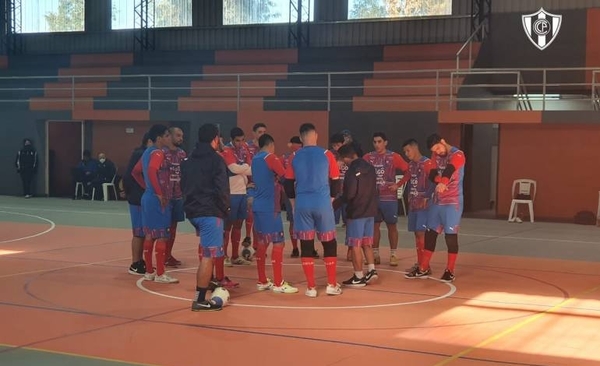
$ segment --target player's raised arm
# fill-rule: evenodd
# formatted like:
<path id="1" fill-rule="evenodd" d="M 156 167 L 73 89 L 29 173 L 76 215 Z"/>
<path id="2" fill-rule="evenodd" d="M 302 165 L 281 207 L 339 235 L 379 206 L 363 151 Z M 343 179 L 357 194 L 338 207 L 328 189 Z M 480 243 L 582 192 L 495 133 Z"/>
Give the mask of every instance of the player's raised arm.
<path id="1" fill-rule="evenodd" d="M 285 177 L 286 171 L 281 160 L 274 154 L 269 154 L 266 159 L 266 161 L 268 168 L 272 171 L 280 178 L 281 178 Z"/>

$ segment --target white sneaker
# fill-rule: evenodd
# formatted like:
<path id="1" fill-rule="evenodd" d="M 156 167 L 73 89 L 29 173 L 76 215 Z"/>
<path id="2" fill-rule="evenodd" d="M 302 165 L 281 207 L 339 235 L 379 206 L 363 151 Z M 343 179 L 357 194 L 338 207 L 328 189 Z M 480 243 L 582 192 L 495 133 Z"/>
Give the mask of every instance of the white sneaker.
<path id="1" fill-rule="evenodd" d="M 167 284 L 174 283 L 179 283 L 179 280 L 168 275 L 169 274 L 163 273 L 163 275 L 157 276 L 155 277 L 154 281 L 158 283 L 163 283 Z"/>
<path id="2" fill-rule="evenodd" d="M 339 283 L 334 285 L 328 284 L 326 291 L 326 294 L 329 295 L 338 295 L 342 294 L 342 289 Z"/>
<path id="3" fill-rule="evenodd" d="M 269 279 L 267 279 L 267 283 L 258 283 L 256 284 L 258 292 L 259 291 L 271 290 L 273 288 L 273 284 L 271 280 Z"/>
<path id="4" fill-rule="evenodd" d="M 305 295 L 309 297 L 313 298 L 317 297 L 317 292 L 316 288 L 307 288 L 306 292 L 305 290 Z"/>
<path id="5" fill-rule="evenodd" d="M 298 288 L 296 288 L 284 281 L 280 286 L 274 286 L 272 287 L 272 291 L 276 293 L 285 293 L 289 294 L 298 292 Z"/>
<path id="6" fill-rule="evenodd" d="M 226 257 L 224 261 L 224 266 L 229 267 L 233 267 L 233 265 L 230 258 L 228 257 Z"/>
<path id="7" fill-rule="evenodd" d="M 147 273 L 147 271 L 144 275 L 144 280 L 149 281 L 154 281 L 156 276 L 156 271 L 155 271 L 151 273 Z"/>

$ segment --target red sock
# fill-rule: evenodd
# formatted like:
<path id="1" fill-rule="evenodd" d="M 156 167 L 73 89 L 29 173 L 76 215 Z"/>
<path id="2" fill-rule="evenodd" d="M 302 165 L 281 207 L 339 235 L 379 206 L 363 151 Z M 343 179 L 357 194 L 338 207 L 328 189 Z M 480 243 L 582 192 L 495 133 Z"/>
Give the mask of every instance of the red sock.
<path id="1" fill-rule="evenodd" d="M 218 281 L 219 281 L 223 280 L 225 276 L 224 273 L 224 262 L 225 256 L 217 258 L 216 257 L 213 261 L 215 270 L 215 276 L 217 280 Z"/>
<path id="2" fill-rule="evenodd" d="M 423 258 L 424 246 L 424 238 L 418 238 L 416 239 L 416 243 L 417 259 L 418 263 L 421 263 Z"/>
<path id="3" fill-rule="evenodd" d="M 267 283 L 266 269 L 265 256 L 267 250 L 267 246 L 263 244 L 260 244 L 256 253 L 256 259 L 258 274 L 258 282 L 263 284 Z"/>
<path id="4" fill-rule="evenodd" d="M 253 219 L 253 218 L 251 215 L 253 214 L 249 213 L 247 218 L 245 222 L 246 237 L 252 237 Z"/>
<path id="5" fill-rule="evenodd" d="M 273 267 L 274 279 L 275 286 L 281 286 L 283 279 L 283 254 L 284 244 L 274 244 L 272 250 L 272 257 L 271 262 Z"/>
<path id="6" fill-rule="evenodd" d="M 455 265 L 457 258 L 458 253 L 448 253 L 448 256 L 447 269 L 454 273 L 455 267 Z"/>
<path id="7" fill-rule="evenodd" d="M 422 254 L 422 260 L 420 263 L 420 265 L 421 269 L 426 270 L 430 268 L 430 261 L 432 257 L 433 253 L 434 252 L 425 249 Z"/>
<path id="8" fill-rule="evenodd" d="M 143 255 L 146 267 L 146 273 L 153 273 L 154 271 L 153 262 L 154 240 L 152 239 L 148 240 L 146 238 L 143 244 Z"/>
<path id="9" fill-rule="evenodd" d="M 173 222 L 171 225 L 170 230 L 170 237 L 167 242 L 166 251 L 166 258 L 169 259 L 172 257 L 172 251 L 175 240 L 177 227 L 177 222 Z"/>
<path id="10" fill-rule="evenodd" d="M 336 276 L 337 257 L 325 257 L 324 260 L 326 269 L 328 284 L 335 286 L 337 285 Z"/>
<path id="11" fill-rule="evenodd" d="M 241 238 L 241 227 L 235 228 L 237 227 L 233 227 L 232 230 L 231 234 L 232 254 L 231 258 L 234 259 L 239 257 L 239 249 Z"/>
<path id="12" fill-rule="evenodd" d="M 227 257 L 229 243 L 230 239 L 231 231 L 232 230 L 231 226 L 226 226 L 224 232 L 223 244 L 224 256 Z"/>
<path id="13" fill-rule="evenodd" d="M 258 240 L 258 236 L 254 230 L 252 232 L 252 238 L 253 246 L 255 249 L 256 251 Z M 266 256 L 266 253 L 265 254 Z"/>
<path id="14" fill-rule="evenodd" d="M 307 286 L 310 288 L 314 288 L 316 287 L 314 275 L 314 258 L 310 257 L 303 257 L 301 258 L 302 266 L 307 282 Z"/>
<path id="15" fill-rule="evenodd" d="M 165 262 L 166 256 L 167 244 L 166 240 L 162 239 L 157 241 L 155 247 L 156 254 L 157 268 L 157 275 L 160 276 L 165 273 Z"/>

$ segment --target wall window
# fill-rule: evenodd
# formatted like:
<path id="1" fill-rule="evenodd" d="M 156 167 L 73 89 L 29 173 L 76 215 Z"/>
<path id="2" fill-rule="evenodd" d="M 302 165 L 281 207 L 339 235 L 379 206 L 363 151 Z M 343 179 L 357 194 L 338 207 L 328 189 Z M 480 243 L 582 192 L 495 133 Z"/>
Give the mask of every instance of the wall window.
<path id="1" fill-rule="evenodd" d="M 69 32 L 86 30 L 84 22 L 85 18 L 85 0 L 20 0 L 21 6 L 16 11 L 14 22 L 16 32 L 21 33 Z"/>
<path id="2" fill-rule="evenodd" d="M 223 0 L 223 25 L 261 24 L 286 23 L 290 22 L 290 13 L 292 22 L 297 21 L 297 0 Z M 314 21 L 314 0 L 302 0 L 302 21 Z"/>
<path id="3" fill-rule="evenodd" d="M 407 17 L 436 16 L 452 15 L 452 0 L 348 0 L 348 19 L 363 19 L 384 18 Z"/>
<path id="4" fill-rule="evenodd" d="M 187 27 L 192 26 L 192 0 L 148 0 L 148 27 L 156 28 L 169 27 Z M 139 20 L 136 17 L 136 7 L 140 4 L 141 0 L 112 0 L 112 29 L 129 29 L 140 28 Z"/>

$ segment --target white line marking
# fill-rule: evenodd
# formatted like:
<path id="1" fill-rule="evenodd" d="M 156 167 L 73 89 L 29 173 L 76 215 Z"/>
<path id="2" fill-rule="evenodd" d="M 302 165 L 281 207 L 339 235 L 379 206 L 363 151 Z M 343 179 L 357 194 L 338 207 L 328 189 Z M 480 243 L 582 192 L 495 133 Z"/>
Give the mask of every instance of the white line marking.
<path id="1" fill-rule="evenodd" d="M 230 302 L 227 306 L 249 307 L 253 308 L 274 309 L 305 310 L 330 310 L 353 309 L 365 309 L 402 306 L 426 303 L 441 300 L 452 296 L 457 290 L 453 284 L 443 282 L 437 279 L 429 278 L 430 279 L 445 284 L 449 286 L 449 291 L 443 295 L 427 299 L 408 302 L 382 304 L 368 305 L 344 306 L 318 307 L 320 306 L 282 306 L 270 305 L 248 304 Z M 167 298 L 184 301 L 191 302 L 192 299 L 185 298 L 164 294 L 150 290 L 143 286 L 144 279 L 142 276 L 136 283 L 137 287 L 143 291 L 155 295 Z M 377 271 L 383 271 L 404 274 L 404 272 L 377 268 Z M 167 271 L 169 272 L 181 272 L 193 268 L 184 268 Z M 354 268 L 349 266 L 338 266 L 338 268 Z M 300 266 L 301 264 L 283 264 L 286 265 Z"/>
<path id="2" fill-rule="evenodd" d="M 128 216 L 130 213 L 119 212 L 97 211 L 70 210 L 40 208 L 26 207 L 1 206 L 0 206 L 0 208 L 7 209 L 27 210 L 40 211 L 52 212 L 61 213 L 74 214 L 107 215 L 117 215 Z"/>
<path id="3" fill-rule="evenodd" d="M 50 228 L 47 229 L 41 232 L 36 234 L 23 237 L 14 239 L 0 241 L 0 244 L 4 244 L 14 242 L 35 238 L 46 234 L 55 229 L 56 225 L 54 222 L 48 219 L 35 215 L 26 214 L 22 213 L 6 211 L 0 211 L 0 213 L 5 213 L 11 215 L 18 215 L 35 218 L 46 222 L 50 224 Z"/>

